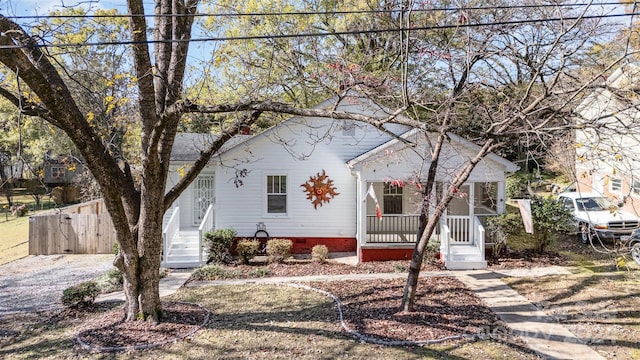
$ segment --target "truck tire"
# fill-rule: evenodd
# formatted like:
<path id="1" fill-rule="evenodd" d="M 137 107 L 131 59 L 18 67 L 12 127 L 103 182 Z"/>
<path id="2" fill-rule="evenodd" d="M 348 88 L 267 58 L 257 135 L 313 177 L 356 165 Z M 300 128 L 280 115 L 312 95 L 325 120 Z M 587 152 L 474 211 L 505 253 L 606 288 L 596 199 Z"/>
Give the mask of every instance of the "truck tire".
<path id="1" fill-rule="evenodd" d="M 640 265 L 640 242 L 637 242 L 633 244 L 631 248 L 631 255 L 636 264 Z"/>

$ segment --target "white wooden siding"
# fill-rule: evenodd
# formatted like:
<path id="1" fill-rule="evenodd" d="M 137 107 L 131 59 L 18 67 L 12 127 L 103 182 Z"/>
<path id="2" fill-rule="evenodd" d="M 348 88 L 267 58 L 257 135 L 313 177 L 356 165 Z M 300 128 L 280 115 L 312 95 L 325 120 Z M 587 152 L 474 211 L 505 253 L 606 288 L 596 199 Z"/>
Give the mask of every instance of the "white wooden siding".
<path id="1" fill-rule="evenodd" d="M 360 205 L 356 200 L 357 179 L 347 162 L 388 142 L 392 137 L 368 125 L 349 121 L 312 118 L 293 118 L 227 151 L 211 161 L 211 168 L 215 168 L 216 203 L 214 208 L 216 228 L 233 228 L 240 237 L 253 237 L 258 223 L 264 223 L 271 237 L 356 237 L 357 210 Z M 362 180 L 376 182 L 394 178 L 406 179 L 416 172 L 428 170 L 414 151 L 405 149 L 373 156 L 357 165 L 362 169 Z M 266 214 L 266 175 L 287 175 L 287 216 Z M 315 209 L 301 185 L 324 170 L 333 183 L 339 195 Z M 504 166 L 486 159 L 472 174 L 472 181 L 500 181 L 504 179 Z M 178 204 L 182 212 L 181 227 L 191 226 L 193 202 L 192 188 L 190 186 L 180 197 Z M 341 104 L 340 110 L 383 116 L 385 111 L 367 102 L 357 102 Z M 455 170 L 470 153 L 460 158 L 460 150 L 447 145 L 442 162 Z M 406 196 L 403 205 L 406 214 L 417 200 L 412 196 Z M 387 129 L 397 134 L 401 134 L 410 129 L 391 123 Z M 239 170 L 247 169 L 247 175 L 241 179 L 242 185 L 238 187 L 235 180 Z M 443 172 L 438 175 L 440 181 L 445 181 L 451 173 Z M 376 189 L 381 202 L 383 197 L 381 187 Z M 428 155 L 428 149 L 422 148 L 416 150 Z"/>
<path id="2" fill-rule="evenodd" d="M 286 126 L 281 126 L 223 155 L 222 160 L 227 166 L 231 165 L 249 170 L 247 177 L 243 178 L 243 185 L 236 188 L 234 181 L 236 171 L 228 167 L 219 170 L 216 179 L 218 198 L 216 209 L 216 223 L 218 228 L 230 227 L 236 230 L 239 236 L 253 236 L 258 222 L 264 222 L 270 237 L 286 236 L 295 237 L 356 237 L 356 178 L 346 165 L 347 161 L 389 140 L 389 136 L 369 126 L 356 125 L 355 135 L 343 135 L 342 121 L 318 119 L 288 121 Z M 277 216 L 266 214 L 266 197 L 265 180 L 267 175 L 287 175 L 287 216 Z M 339 195 L 315 209 L 301 185 L 324 170 L 333 183 Z"/>

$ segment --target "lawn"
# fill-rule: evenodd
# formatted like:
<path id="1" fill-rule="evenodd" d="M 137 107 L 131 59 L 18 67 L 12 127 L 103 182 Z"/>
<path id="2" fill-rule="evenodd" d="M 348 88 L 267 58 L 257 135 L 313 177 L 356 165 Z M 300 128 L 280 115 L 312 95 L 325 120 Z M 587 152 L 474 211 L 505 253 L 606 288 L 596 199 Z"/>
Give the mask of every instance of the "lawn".
<path id="1" fill-rule="evenodd" d="M 28 256 L 29 220 L 29 215 L 39 213 L 46 210 L 29 211 L 24 217 L 14 217 L 10 212 L 5 198 L 0 201 L 0 265 Z M 14 196 L 13 201 L 17 204 L 27 204 L 30 209 L 36 208 L 32 196 Z M 48 209 L 56 206 L 49 200 L 42 200 L 41 209 Z"/>
<path id="2" fill-rule="evenodd" d="M 74 343 L 74 336 L 86 317 L 98 315 L 85 313 L 66 314 L 38 314 L 6 316 L 0 319 L 0 357 L 10 359 L 45 358 L 52 359 L 84 358 L 95 359 L 111 358 L 116 359 L 144 358 L 163 359 L 190 358 L 195 359 L 373 359 L 463 359 L 472 358 L 495 359 L 538 359 L 522 347 L 503 341 L 481 340 L 459 340 L 423 347 L 412 346 L 394 347 L 362 343 L 343 332 L 339 324 L 333 302 L 327 297 L 311 290 L 269 285 L 231 286 L 214 286 L 182 289 L 166 300 L 195 302 L 207 308 L 212 312 L 212 317 L 208 324 L 191 339 L 151 350 L 106 354 L 90 354 L 79 349 Z"/>
<path id="3" fill-rule="evenodd" d="M 584 266 L 573 268 L 574 274 L 552 276 L 541 278 L 511 278 L 503 279 L 506 283 L 535 304 L 556 321 L 562 324 L 593 348 L 608 359 L 640 359 L 640 271 L 637 266 L 631 264 L 629 270 L 618 271 L 615 266 L 609 262 L 594 261 Z"/>
<path id="4" fill-rule="evenodd" d="M 17 218 L 10 215 L 7 218 L 3 213 L 0 222 L 0 265 L 16 260 L 23 257 L 28 256 L 29 217 L 27 216 Z"/>

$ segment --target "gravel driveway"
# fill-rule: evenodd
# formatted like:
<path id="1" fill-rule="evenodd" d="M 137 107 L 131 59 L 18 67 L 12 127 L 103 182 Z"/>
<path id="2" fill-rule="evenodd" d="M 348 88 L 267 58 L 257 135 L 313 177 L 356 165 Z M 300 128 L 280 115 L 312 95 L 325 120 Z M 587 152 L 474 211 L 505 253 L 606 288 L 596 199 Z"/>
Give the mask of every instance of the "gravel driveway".
<path id="1" fill-rule="evenodd" d="M 60 299 L 64 289 L 81 282 L 93 279 L 105 272 L 114 268 L 112 264 L 115 255 L 109 254 L 102 255 L 65 255 L 31 256 L 0 266 L 0 315 L 18 312 L 44 310 L 62 306 Z"/>

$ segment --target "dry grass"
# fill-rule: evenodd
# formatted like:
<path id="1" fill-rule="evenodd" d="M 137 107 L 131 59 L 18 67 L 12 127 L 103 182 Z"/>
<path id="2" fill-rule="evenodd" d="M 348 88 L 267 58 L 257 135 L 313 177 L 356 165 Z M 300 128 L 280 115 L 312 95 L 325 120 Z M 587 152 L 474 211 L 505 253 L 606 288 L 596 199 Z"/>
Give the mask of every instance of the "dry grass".
<path id="1" fill-rule="evenodd" d="M 616 271 L 615 266 L 608 262 L 593 262 L 588 266 L 578 268 L 573 275 L 560 275 L 541 278 L 511 278 L 503 280 L 509 285 L 536 304 L 557 321 L 566 327 L 605 357 L 611 359 L 640 359 L 640 270 Z"/>
<path id="2" fill-rule="evenodd" d="M 360 343 L 344 333 L 339 326 L 333 304 L 327 297 L 311 291 L 286 287 L 249 285 L 193 288 L 183 289 L 166 300 L 197 302 L 213 311 L 213 320 L 192 339 L 153 350 L 110 354 L 89 354 L 78 349 L 73 342 L 74 334 L 88 316 L 99 316 L 99 314 L 78 313 L 65 316 L 53 316 L 49 314 L 35 314 L 0 318 L 0 358 L 16 359 L 37 358 L 63 359 L 74 358 L 102 359 L 107 358 L 119 359 L 142 358 L 167 359 L 185 358 L 206 359 L 274 359 L 280 358 L 319 359 L 423 359 L 438 358 L 535 359 L 535 356 L 522 349 L 494 341 L 463 341 L 451 342 L 428 347 L 389 347 Z"/>
<path id="3" fill-rule="evenodd" d="M 28 256 L 29 218 L 28 216 L 16 218 L 10 215 L 5 219 L 5 214 L 2 214 L 2 217 L 0 221 L 0 265 Z"/>

